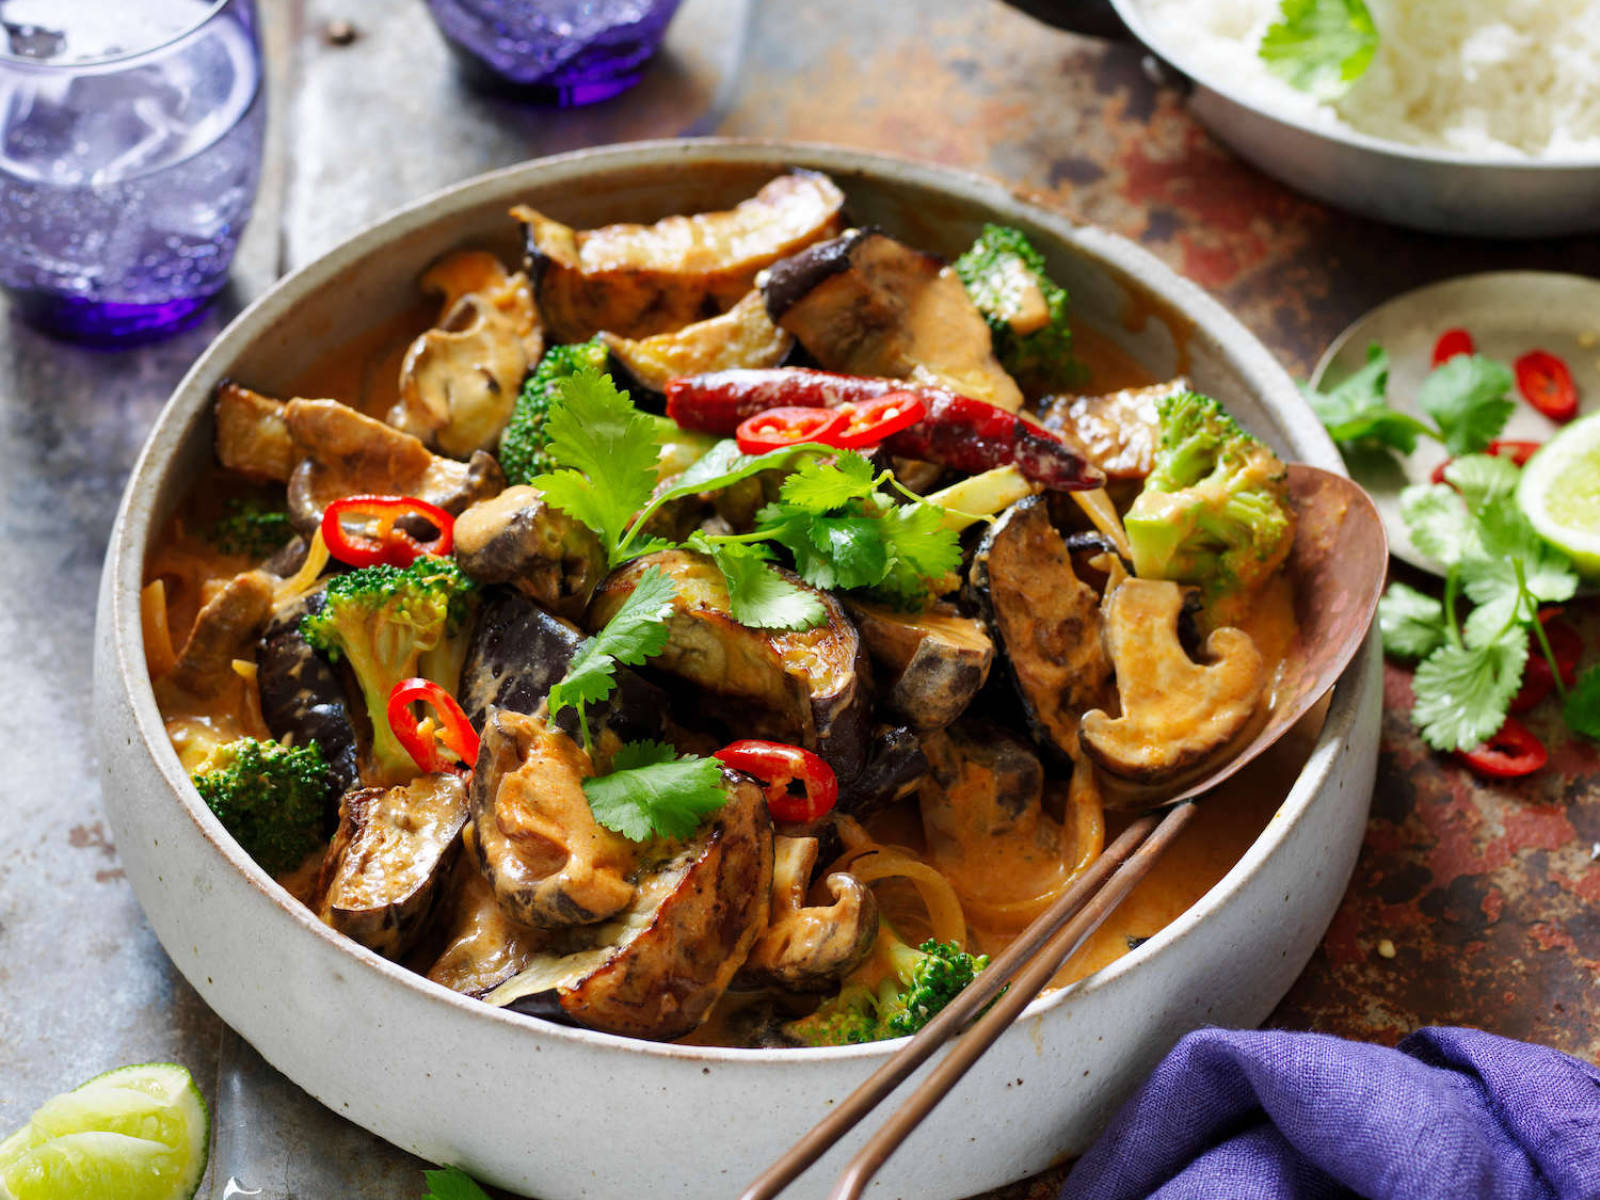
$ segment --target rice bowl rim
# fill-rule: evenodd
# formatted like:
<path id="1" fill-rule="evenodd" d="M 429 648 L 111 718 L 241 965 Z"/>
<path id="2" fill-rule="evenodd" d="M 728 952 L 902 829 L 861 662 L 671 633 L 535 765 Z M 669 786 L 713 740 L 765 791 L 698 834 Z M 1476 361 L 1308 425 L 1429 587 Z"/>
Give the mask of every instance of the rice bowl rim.
<path id="1" fill-rule="evenodd" d="M 1154 36 L 1141 8 L 1145 0 L 1109 0 L 1136 40 L 1197 84 L 1254 113 L 1304 132 L 1355 148 L 1396 158 L 1445 166 L 1484 167 L 1534 172 L 1600 169 L 1600 150 L 1588 157 L 1561 156 L 1533 157 L 1508 157 L 1477 155 L 1455 150 L 1434 149 L 1378 137 L 1356 130 L 1339 117 L 1330 125 L 1315 122 L 1299 114 L 1279 112 L 1244 96 L 1230 85 L 1216 81 L 1209 73 L 1186 64 L 1183 53 L 1169 51 L 1158 37 Z"/>

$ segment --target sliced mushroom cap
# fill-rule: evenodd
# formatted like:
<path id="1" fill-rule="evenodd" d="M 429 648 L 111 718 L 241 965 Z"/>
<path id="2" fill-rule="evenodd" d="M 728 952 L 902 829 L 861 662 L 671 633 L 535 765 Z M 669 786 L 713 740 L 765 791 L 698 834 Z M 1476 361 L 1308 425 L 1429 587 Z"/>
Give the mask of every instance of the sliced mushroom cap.
<path id="1" fill-rule="evenodd" d="M 448 256 L 423 275 L 422 289 L 444 299 L 439 325 L 418 337 L 409 348 L 400 371 L 399 399 L 387 416 L 388 423 L 450 456 L 463 459 L 480 450 L 492 450 L 510 416 L 521 383 L 543 348 L 540 326 L 526 275 L 509 275 L 496 257 L 481 251 L 464 251 Z"/>
<path id="2" fill-rule="evenodd" d="M 501 905 L 512 920 L 545 930 L 598 923 L 620 912 L 634 899 L 635 889 L 629 878 L 636 865 L 635 844 L 597 824 L 581 784 L 595 772 L 587 754 L 567 735 L 538 717 L 492 708 L 482 732 L 482 744 L 469 796 L 481 864 Z"/>
<path id="3" fill-rule="evenodd" d="M 1084 711 L 1107 702 L 1111 665 L 1102 641 L 1099 596 L 1076 576 L 1065 540 L 1049 521 L 1047 501 L 1035 495 L 1014 505 L 984 534 L 970 568 L 968 594 L 986 617 L 996 640 L 1004 649 L 1010 671 L 1035 736 L 1065 758 L 1072 755 L 1078 721 Z"/>
<path id="4" fill-rule="evenodd" d="M 1116 675 L 1122 715 L 1114 717 L 1098 710 L 1084 714 L 1079 735 L 1083 750 L 1103 771 L 1144 785 L 1169 780 L 1220 752 L 1253 721 L 1265 693 L 1268 675 L 1261 655 L 1245 632 L 1227 627 L 1213 631 L 1204 645 L 1205 663 L 1192 661 L 1181 645 L 1178 627 L 1184 600 L 1183 589 L 1174 582 L 1129 578 L 1114 590 L 1105 603 L 1105 641 Z"/>
<path id="5" fill-rule="evenodd" d="M 359 783 L 358 739 L 344 688 L 334 667 L 307 642 L 298 630 L 301 616 L 322 601 L 320 588 L 289 607 L 275 611 L 256 649 L 257 678 L 262 716 L 274 739 L 288 738 L 293 746 L 315 741 L 320 747 L 341 795 Z"/>
<path id="6" fill-rule="evenodd" d="M 636 898 L 616 919 L 594 929 L 590 946 L 562 955 L 542 954 L 522 973 L 484 997 L 488 1003 L 537 1016 L 564 1018 L 608 1033 L 660 1040 L 679 1037 L 694 1029 L 729 985 L 768 919 L 774 844 L 764 794 L 748 776 L 724 772 L 728 800 L 687 843 L 640 876 Z"/>
<path id="7" fill-rule="evenodd" d="M 598 630 L 615 614 L 646 570 L 656 566 L 677 585 L 667 647 L 651 664 L 681 677 L 722 698 L 739 702 L 739 726 L 751 735 L 776 737 L 817 751 L 843 779 L 852 777 L 861 769 L 869 730 L 870 674 L 860 636 L 833 595 L 812 589 L 789 573 L 788 580 L 818 597 L 828 612 L 827 622 L 814 629 L 796 632 L 746 628 L 733 619 L 725 577 L 710 558 L 680 549 L 646 555 L 613 572 L 598 590 L 588 613 L 588 627 Z"/>
<path id="8" fill-rule="evenodd" d="M 653 225 L 619 224 L 579 232 L 524 205 L 511 210 L 524 226 L 530 276 L 534 279 L 539 309 L 557 342 L 580 342 L 603 330 L 634 340 L 679 329 L 712 314 L 727 311 L 750 290 L 759 271 L 775 261 L 839 230 L 843 195 L 827 176 L 811 171 L 794 171 L 771 180 L 754 196 L 729 211 L 667 217 Z"/>
<path id="9" fill-rule="evenodd" d="M 330 926 L 386 957 L 397 958 L 409 949 L 423 931 L 443 881 L 449 876 L 466 819 L 466 786 L 460 774 L 450 773 L 424 775 L 406 785 L 389 788 L 357 788 L 346 793 L 340 801 L 340 823 L 322 866 L 320 917 Z"/>
<path id="10" fill-rule="evenodd" d="M 773 265 L 761 284 L 772 319 L 797 338 L 823 369 L 937 385 L 1016 413 L 1022 406 L 1023 395 L 994 355 L 990 330 L 956 274 L 937 257 L 909 246 L 879 231 L 855 229 Z"/>
<path id="11" fill-rule="evenodd" d="M 883 670 L 879 678 L 888 680 L 885 698 L 889 707 L 918 729 L 935 729 L 949 724 L 963 713 L 987 680 L 994 656 L 994 644 L 980 621 L 961 616 L 953 606 L 940 604 L 920 613 L 904 613 L 852 599 L 845 603 L 874 662 Z"/>
<path id="12" fill-rule="evenodd" d="M 465 463 L 431 453 L 418 439 L 337 401 L 294 399 L 285 407 L 287 424 L 303 457 L 292 472 L 288 487 L 289 514 L 295 528 L 308 536 L 316 530 L 326 505 L 342 497 L 364 494 L 405 495 L 431 502 L 455 516 L 471 503 L 502 491 L 505 481 L 496 459 L 479 451 Z"/>
<path id="13" fill-rule="evenodd" d="M 541 493 L 533 487 L 518 484 L 491 498 L 477 502 L 463 512 L 454 527 L 455 555 L 463 571 L 480 584 L 510 584 L 549 610 L 570 619 L 580 619 L 607 566 L 605 553 L 591 530 L 545 502 Z"/>
<path id="14" fill-rule="evenodd" d="M 679 330 L 636 340 L 606 332 L 601 335 L 612 355 L 641 386 L 656 392 L 664 392 L 669 379 L 723 369 L 777 367 L 793 347 L 793 336 L 774 325 L 759 291 L 752 290 L 726 313 L 691 324 Z"/>
<path id="15" fill-rule="evenodd" d="M 1142 480 L 1151 473 L 1160 433 L 1157 404 L 1165 396 L 1190 389 L 1188 381 L 1181 377 L 1166 383 L 1093 396 L 1057 396 L 1046 401 L 1040 412 L 1041 423 L 1079 447 L 1089 462 L 1103 471 L 1109 480 Z"/>
<path id="16" fill-rule="evenodd" d="M 444 948 L 427 972 L 428 979 L 452 990 L 478 997 L 523 971 L 534 956 L 551 941 L 551 934 L 514 923 L 505 915 L 478 863 L 473 825 L 469 822 L 462 832 L 463 848 L 452 875 L 446 912 L 442 920 Z"/>
<path id="17" fill-rule="evenodd" d="M 260 570 L 249 570 L 227 581 L 201 607 L 173 668 L 158 681 L 157 690 L 163 709 L 186 707 L 194 702 L 218 699 L 233 692 L 242 682 L 232 666 L 235 659 L 248 659 L 258 636 L 271 615 L 276 579 Z"/>
<path id="18" fill-rule="evenodd" d="M 833 900 L 828 905 L 807 906 L 806 900 L 820 847 L 817 838 L 775 836 L 771 910 L 765 930 L 756 938 L 739 978 L 741 985 L 774 986 L 793 991 L 821 991 L 837 983 L 865 959 L 871 948 L 878 930 L 878 906 L 870 890 L 850 873 L 834 872 L 823 882 Z"/>
<path id="19" fill-rule="evenodd" d="M 287 481 L 298 457 L 296 448 L 286 425 L 283 402 L 247 389 L 229 380 L 223 380 L 217 387 L 214 404 L 216 454 L 223 467 L 252 479 L 282 483 Z"/>

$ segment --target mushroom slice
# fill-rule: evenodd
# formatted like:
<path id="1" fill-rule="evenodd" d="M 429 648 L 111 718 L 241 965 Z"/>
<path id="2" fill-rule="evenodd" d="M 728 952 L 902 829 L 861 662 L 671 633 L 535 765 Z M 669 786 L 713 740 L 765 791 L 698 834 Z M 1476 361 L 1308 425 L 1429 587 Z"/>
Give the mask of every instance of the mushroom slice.
<path id="1" fill-rule="evenodd" d="M 898 241 L 877 230 L 854 229 L 774 265 L 761 282 L 769 313 L 779 325 L 792 333 L 824 369 L 859 375 L 903 379 L 943 387 L 1016 413 L 1023 405 L 1022 393 L 994 356 L 990 330 L 954 271 L 939 258 Z"/>
<path id="2" fill-rule="evenodd" d="M 398 958 L 415 943 L 432 911 L 441 884 L 451 870 L 467 815 L 466 788 L 462 776 L 452 772 L 424 775 L 401 787 L 352 789 L 341 798 L 339 826 L 323 864 L 320 916 L 328 925 L 386 957 Z"/>
<path id="3" fill-rule="evenodd" d="M 483 997 L 488 1003 L 536 1016 L 564 1018 L 594 1029 L 626 1036 L 663 1040 L 682 1036 L 698 1026 L 744 962 L 754 940 L 767 923 L 773 867 L 773 835 L 763 793 L 755 782 L 736 772 L 723 773 L 728 800 L 687 843 L 664 843 L 668 853 L 661 861 L 641 871 L 634 901 L 610 922 L 594 929 L 587 943 L 564 954 L 541 954 L 520 974 Z"/>
<path id="4" fill-rule="evenodd" d="M 1215 755 L 1246 729 L 1259 708 L 1267 686 L 1267 672 L 1261 655 L 1245 632 L 1228 626 L 1211 632 L 1204 645 L 1205 664 L 1191 660 L 1180 643 L 1178 625 L 1184 600 L 1183 589 L 1174 582 L 1129 578 L 1114 590 L 1105 602 L 1106 644 L 1116 674 L 1122 714 L 1114 718 L 1099 709 L 1083 715 L 1080 738 L 1083 750 L 1101 769 L 1123 779 L 1146 784 L 1167 780 Z"/>
<path id="5" fill-rule="evenodd" d="M 1004 648 L 1010 671 L 1035 737 L 1066 758 L 1073 752 L 1078 721 L 1084 711 L 1107 702 L 1111 667 L 1103 642 L 1099 596 L 1076 576 L 1067 544 L 1049 520 L 1046 499 L 1034 495 L 1014 505 L 984 534 L 969 571 L 969 595 L 986 617 L 996 641 Z"/>
<path id="6" fill-rule="evenodd" d="M 606 569 L 606 555 L 594 534 L 585 526 L 546 504 L 541 492 L 527 485 L 516 485 L 491 498 L 477 502 L 461 514 L 454 527 L 455 555 L 463 571 L 480 584 L 510 584 L 549 610 L 572 619 L 580 618 Z"/>
<path id="7" fill-rule="evenodd" d="M 844 196 L 825 174 L 800 170 L 779 176 L 730 211 L 670 216 L 652 225 L 620 224 L 579 232 L 524 205 L 511 212 L 524 225 L 529 275 L 535 282 L 538 305 L 554 338 L 560 342 L 582 341 L 602 330 L 634 340 L 675 330 L 735 305 L 752 287 L 758 270 L 838 231 Z"/>
<path id="8" fill-rule="evenodd" d="M 547 933 L 516 924 L 506 916 L 478 864 L 473 825 L 469 822 L 463 830 L 463 852 L 458 858 L 452 877 L 448 916 L 443 921 L 444 948 L 427 972 L 428 979 L 452 990 L 478 997 L 520 973 L 551 938 Z"/>
<path id="9" fill-rule="evenodd" d="M 270 617 L 276 580 L 261 570 L 251 570 L 231 578 L 203 604 L 172 670 L 159 681 L 158 692 L 181 705 L 180 696 L 196 702 L 222 698 L 241 684 L 232 664 L 237 659 L 248 657 L 256 638 Z"/>
<path id="10" fill-rule="evenodd" d="M 725 314 L 693 323 L 677 331 L 635 340 L 607 332 L 601 334 L 612 355 L 641 386 L 656 392 L 664 392 L 669 379 L 723 369 L 776 367 L 793 347 L 793 336 L 773 325 L 759 290 L 752 290 Z"/>
<path id="11" fill-rule="evenodd" d="M 509 418 L 524 377 L 542 350 L 541 329 L 527 278 L 524 274 L 509 275 L 496 257 L 481 251 L 461 251 L 438 262 L 420 280 L 423 290 L 442 297 L 443 306 L 437 327 L 419 336 L 410 347 L 400 369 L 399 398 L 387 416 L 388 423 L 452 457 L 465 459 L 478 450 L 492 450 Z"/>
<path id="12" fill-rule="evenodd" d="M 282 483 L 287 481 L 297 458 L 296 447 L 286 425 L 283 402 L 247 389 L 229 380 L 223 380 L 217 387 L 214 402 L 216 452 L 219 462 L 226 468 L 256 480 Z"/>
<path id="13" fill-rule="evenodd" d="M 1163 397 L 1190 389 L 1188 381 L 1181 377 L 1167 383 L 1095 396 L 1057 396 L 1046 401 L 1040 413 L 1041 424 L 1066 438 L 1082 450 L 1086 459 L 1112 480 L 1142 481 L 1152 470 L 1160 432 L 1157 404 Z"/>
<path id="14" fill-rule="evenodd" d="M 824 882 L 833 902 L 827 905 L 807 906 L 806 899 L 819 852 L 818 838 L 775 836 L 771 909 L 766 929 L 756 938 L 739 978 L 740 986 L 774 986 L 793 991 L 819 991 L 836 984 L 862 961 L 871 950 L 878 928 L 878 907 L 870 890 L 854 876 L 842 871 L 829 874 Z"/>
<path id="15" fill-rule="evenodd" d="M 326 505 L 342 497 L 364 494 L 404 495 L 428 501 L 455 515 L 475 501 L 498 493 L 504 486 L 504 477 L 494 457 L 478 451 L 465 463 L 432 454 L 418 439 L 335 400 L 294 399 L 286 405 L 287 424 L 302 457 L 288 480 L 288 506 L 293 527 L 308 536 L 316 530 Z"/>
<path id="16" fill-rule="evenodd" d="M 635 889 L 629 879 L 636 862 L 635 844 L 596 823 L 582 785 L 595 771 L 587 754 L 561 730 L 549 727 L 542 718 L 493 708 L 488 714 L 469 797 L 481 864 L 506 915 L 519 923 L 547 930 L 598 923 L 620 912 L 634 899 Z"/>
<path id="17" fill-rule="evenodd" d="M 891 680 L 885 698 L 890 708 L 918 729 L 935 729 L 949 724 L 962 714 L 987 680 L 994 656 L 994 644 L 979 621 L 959 615 L 955 607 L 940 603 L 921 613 L 903 613 L 855 600 L 845 602 L 871 657 Z"/>
<path id="18" fill-rule="evenodd" d="M 786 579 L 816 596 L 828 610 L 826 623 L 808 631 L 785 631 L 748 628 L 733 619 L 725 577 L 709 557 L 683 550 L 667 550 L 639 558 L 612 573 L 598 590 L 587 615 L 590 629 L 601 628 L 621 606 L 645 571 L 656 566 L 677 585 L 667 646 L 651 664 L 679 676 L 724 699 L 738 702 L 741 729 L 795 743 L 818 752 L 843 779 L 853 777 L 862 766 L 868 732 L 870 678 L 860 635 L 833 595 L 813 589 L 788 572 Z"/>

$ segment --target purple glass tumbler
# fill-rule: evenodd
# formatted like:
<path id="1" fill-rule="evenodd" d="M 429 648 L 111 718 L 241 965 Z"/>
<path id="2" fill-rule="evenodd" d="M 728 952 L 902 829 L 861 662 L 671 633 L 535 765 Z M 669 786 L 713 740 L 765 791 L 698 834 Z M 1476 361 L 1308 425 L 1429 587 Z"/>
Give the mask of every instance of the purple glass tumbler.
<path id="1" fill-rule="evenodd" d="M 254 0 L 0 0 L 0 282 L 22 318 L 47 332 L 87 344 L 115 346 L 153 340 L 192 324 L 223 285 L 258 187 L 266 112 Z"/>
<path id="2" fill-rule="evenodd" d="M 485 87 L 531 101 L 565 107 L 585 105 L 611 98 L 635 84 L 660 44 L 680 0 L 427 0 L 429 11 L 471 80 Z"/>

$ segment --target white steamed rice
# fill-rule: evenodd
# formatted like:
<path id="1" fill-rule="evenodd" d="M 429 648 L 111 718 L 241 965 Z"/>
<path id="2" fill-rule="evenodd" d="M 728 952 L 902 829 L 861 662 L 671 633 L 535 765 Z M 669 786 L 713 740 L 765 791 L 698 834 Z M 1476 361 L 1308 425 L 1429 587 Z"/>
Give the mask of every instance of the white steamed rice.
<path id="1" fill-rule="evenodd" d="M 1381 38 L 1373 64 L 1344 97 L 1330 105 L 1320 103 L 1268 71 L 1256 52 L 1263 32 L 1278 18 L 1279 0 L 1137 0 L 1150 23 L 1156 47 L 1203 79 L 1221 81 L 1233 95 L 1266 111 L 1330 125 L 1341 124 L 1371 136 L 1418 146 L 1500 158 L 1593 159 L 1600 156 L 1600 0 L 1366 0 Z"/>

